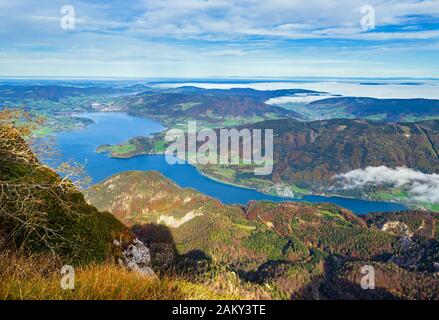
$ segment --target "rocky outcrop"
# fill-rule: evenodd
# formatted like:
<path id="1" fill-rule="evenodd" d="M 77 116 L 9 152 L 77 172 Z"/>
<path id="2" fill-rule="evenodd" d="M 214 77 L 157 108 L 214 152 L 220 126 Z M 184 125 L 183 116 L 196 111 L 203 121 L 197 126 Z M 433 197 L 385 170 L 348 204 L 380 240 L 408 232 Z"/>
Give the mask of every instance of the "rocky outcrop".
<path id="1" fill-rule="evenodd" d="M 151 277 L 156 278 L 155 274 L 151 267 L 151 258 L 149 248 L 138 239 L 134 238 L 122 251 L 122 257 L 119 258 L 119 264 L 125 267 L 130 270 L 141 274 L 147 277 Z M 114 246 L 122 248 L 122 244 L 118 241 L 114 239 Z"/>
<path id="2" fill-rule="evenodd" d="M 176 218 L 172 216 L 165 215 L 161 215 L 157 221 L 158 224 L 163 223 L 168 226 L 172 228 L 177 228 L 184 224 L 185 223 L 195 218 L 203 215 L 202 208 L 199 209 L 190 211 L 180 219 Z"/>
<path id="3" fill-rule="evenodd" d="M 19 248 L 30 253 L 38 253 L 49 252 L 58 255 L 66 264 L 75 265 L 84 265 L 90 263 L 101 263 L 107 261 L 111 254 L 111 243 L 114 237 L 132 236 L 130 230 L 108 212 L 100 212 L 94 207 L 87 204 L 83 196 L 73 183 L 61 177 L 54 171 L 45 165 L 41 164 L 31 149 L 20 135 L 25 134 L 33 126 L 23 129 L 7 123 L 12 121 L 6 120 L 6 123 L 0 122 L 0 243 L 5 241 L 5 246 Z M 37 150 L 46 152 L 43 148 L 53 150 L 52 146 L 44 144 L 33 147 Z M 64 166 L 64 177 L 75 171 L 70 165 Z M 31 122 L 27 117 L 19 114 L 21 119 Z"/>
<path id="4" fill-rule="evenodd" d="M 414 234 L 413 233 L 407 225 L 399 221 L 389 221 L 385 223 L 384 223 L 381 229 L 383 231 L 391 232 L 397 235 L 408 238 L 412 238 Z"/>

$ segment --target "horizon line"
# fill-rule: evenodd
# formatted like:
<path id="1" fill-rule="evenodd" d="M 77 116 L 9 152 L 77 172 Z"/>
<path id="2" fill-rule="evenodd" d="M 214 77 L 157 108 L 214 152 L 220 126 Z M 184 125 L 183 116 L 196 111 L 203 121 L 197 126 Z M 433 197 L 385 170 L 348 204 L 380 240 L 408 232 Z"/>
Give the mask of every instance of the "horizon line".
<path id="1" fill-rule="evenodd" d="M 127 77 L 119 76 L 115 77 L 103 76 L 4 76 L 0 75 L 0 80 L 79 80 L 195 80 L 195 81 L 212 79 L 221 80 L 232 80 L 236 79 L 245 80 L 260 80 L 283 81 L 302 79 L 304 80 L 309 79 L 335 79 L 358 80 L 365 80 L 369 79 L 378 80 L 439 80 L 439 77 L 421 77 L 405 76 L 383 77 L 385 76 L 377 77 L 353 77 L 345 76 L 347 77 L 339 76 L 291 76 L 285 77 L 263 76 L 197 76 L 191 77 L 187 76 L 165 77 L 156 76 L 140 77 Z"/>

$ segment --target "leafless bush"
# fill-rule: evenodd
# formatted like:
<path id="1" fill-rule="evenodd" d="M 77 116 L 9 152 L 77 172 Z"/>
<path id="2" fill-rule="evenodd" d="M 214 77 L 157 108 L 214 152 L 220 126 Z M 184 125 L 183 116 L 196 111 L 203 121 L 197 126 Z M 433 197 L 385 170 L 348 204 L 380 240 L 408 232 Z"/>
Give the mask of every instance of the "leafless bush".
<path id="1" fill-rule="evenodd" d="M 50 221 L 50 212 L 58 211 L 67 214 L 78 214 L 75 210 L 74 195 L 78 193 L 77 188 L 88 182 L 83 166 L 77 164 L 61 163 L 57 171 L 60 173 L 61 177 L 45 166 L 41 164 L 28 145 L 32 144 L 36 153 L 51 156 L 55 154 L 51 145 L 43 144 L 35 148 L 33 131 L 43 123 L 43 119 L 19 110 L 2 109 L 0 113 L 0 220 L 2 228 L 6 230 L 7 237 L 0 242 L 6 247 L 18 242 L 24 245 L 28 239 L 33 238 L 46 247 L 53 249 L 54 243 L 66 240 L 61 237 L 62 227 L 54 228 Z"/>

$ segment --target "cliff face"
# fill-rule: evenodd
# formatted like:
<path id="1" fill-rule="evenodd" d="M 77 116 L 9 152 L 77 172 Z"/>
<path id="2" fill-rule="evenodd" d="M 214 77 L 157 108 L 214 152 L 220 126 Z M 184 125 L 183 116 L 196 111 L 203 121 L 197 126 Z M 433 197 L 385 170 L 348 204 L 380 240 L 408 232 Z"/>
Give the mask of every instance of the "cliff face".
<path id="1" fill-rule="evenodd" d="M 39 162 L 15 128 L 11 125 L 3 124 L 0 128 L 0 222 L 3 248 L 23 249 L 30 252 L 52 252 L 58 255 L 67 262 L 78 263 L 98 262 L 103 261 L 110 255 L 113 249 L 111 244 L 114 238 L 132 239 L 132 235 L 126 227 L 109 213 L 100 212 L 85 202 L 82 194 L 68 180 L 63 179 L 50 169 Z"/>

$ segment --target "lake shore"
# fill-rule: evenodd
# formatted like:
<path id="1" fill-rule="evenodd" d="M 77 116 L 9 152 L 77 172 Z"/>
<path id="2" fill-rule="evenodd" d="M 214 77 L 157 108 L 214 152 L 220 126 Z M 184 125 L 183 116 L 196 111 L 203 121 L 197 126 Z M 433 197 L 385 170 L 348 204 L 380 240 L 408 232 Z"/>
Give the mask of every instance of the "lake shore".
<path id="1" fill-rule="evenodd" d="M 158 147 L 153 144 L 142 150 L 125 149 L 130 154 L 119 154 L 115 155 L 98 153 L 97 149 L 104 145 L 128 145 L 127 141 L 136 137 L 144 137 L 163 130 L 163 126 L 158 122 L 121 113 L 92 113 L 90 114 L 80 114 L 85 117 L 96 121 L 85 130 L 76 130 L 54 134 L 62 155 L 62 161 L 74 160 L 80 163 L 86 163 L 86 171 L 92 179 L 92 183 L 97 183 L 119 172 L 137 170 L 148 171 L 158 171 L 182 187 L 192 188 L 217 199 L 226 204 L 246 205 L 250 200 L 279 202 L 286 201 L 292 201 L 322 203 L 331 203 L 347 209 L 360 215 L 378 211 L 399 211 L 408 209 L 404 206 L 396 203 L 381 201 L 374 201 L 341 197 L 333 197 L 321 195 L 310 195 L 302 199 L 279 196 L 238 183 L 223 180 L 205 173 L 195 165 L 186 164 L 178 166 L 169 165 L 161 152 L 147 152 L 154 150 L 150 147 Z"/>
<path id="2" fill-rule="evenodd" d="M 310 193 L 306 195 L 301 195 L 301 197 L 285 197 L 278 195 L 274 195 L 259 189 L 244 185 L 220 179 L 206 173 L 200 168 L 195 164 L 188 164 L 196 169 L 199 174 L 206 178 L 219 183 L 230 186 L 254 191 L 271 196 L 274 196 L 285 199 L 285 201 L 302 201 L 306 202 L 306 200 L 302 200 L 303 197 L 310 196 L 333 197 L 340 198 L 356 200 L 361 200 L 373 202 L 374 201 L 384 201 L 381 199 L 376 199 L 368 197 L 352 197 L 354 196 L 327 193 L 323 194 L 319 193 Z M 96 149 L 98 153 L 107 153 L 109 157 L 119 159 L 127 159 L 141 156 L 146 155 L 164 155 L 164 153 L 159 153 L 143 152 L 128 154 L 122 154 L 120 155 L 110 151 L 111 150 L 101 150 L 107 146 L 103 145 Z M 407 203 L 402 201 L 398 201 L 393 199 L 390 199 L 384 202 L 387 202 L 397 204 L 401 204 L 407 206 L 407 209 L 411 209 L 417 207 L 412 204 Z M 101 149 L 100 151 L 97 150 Z"/>

